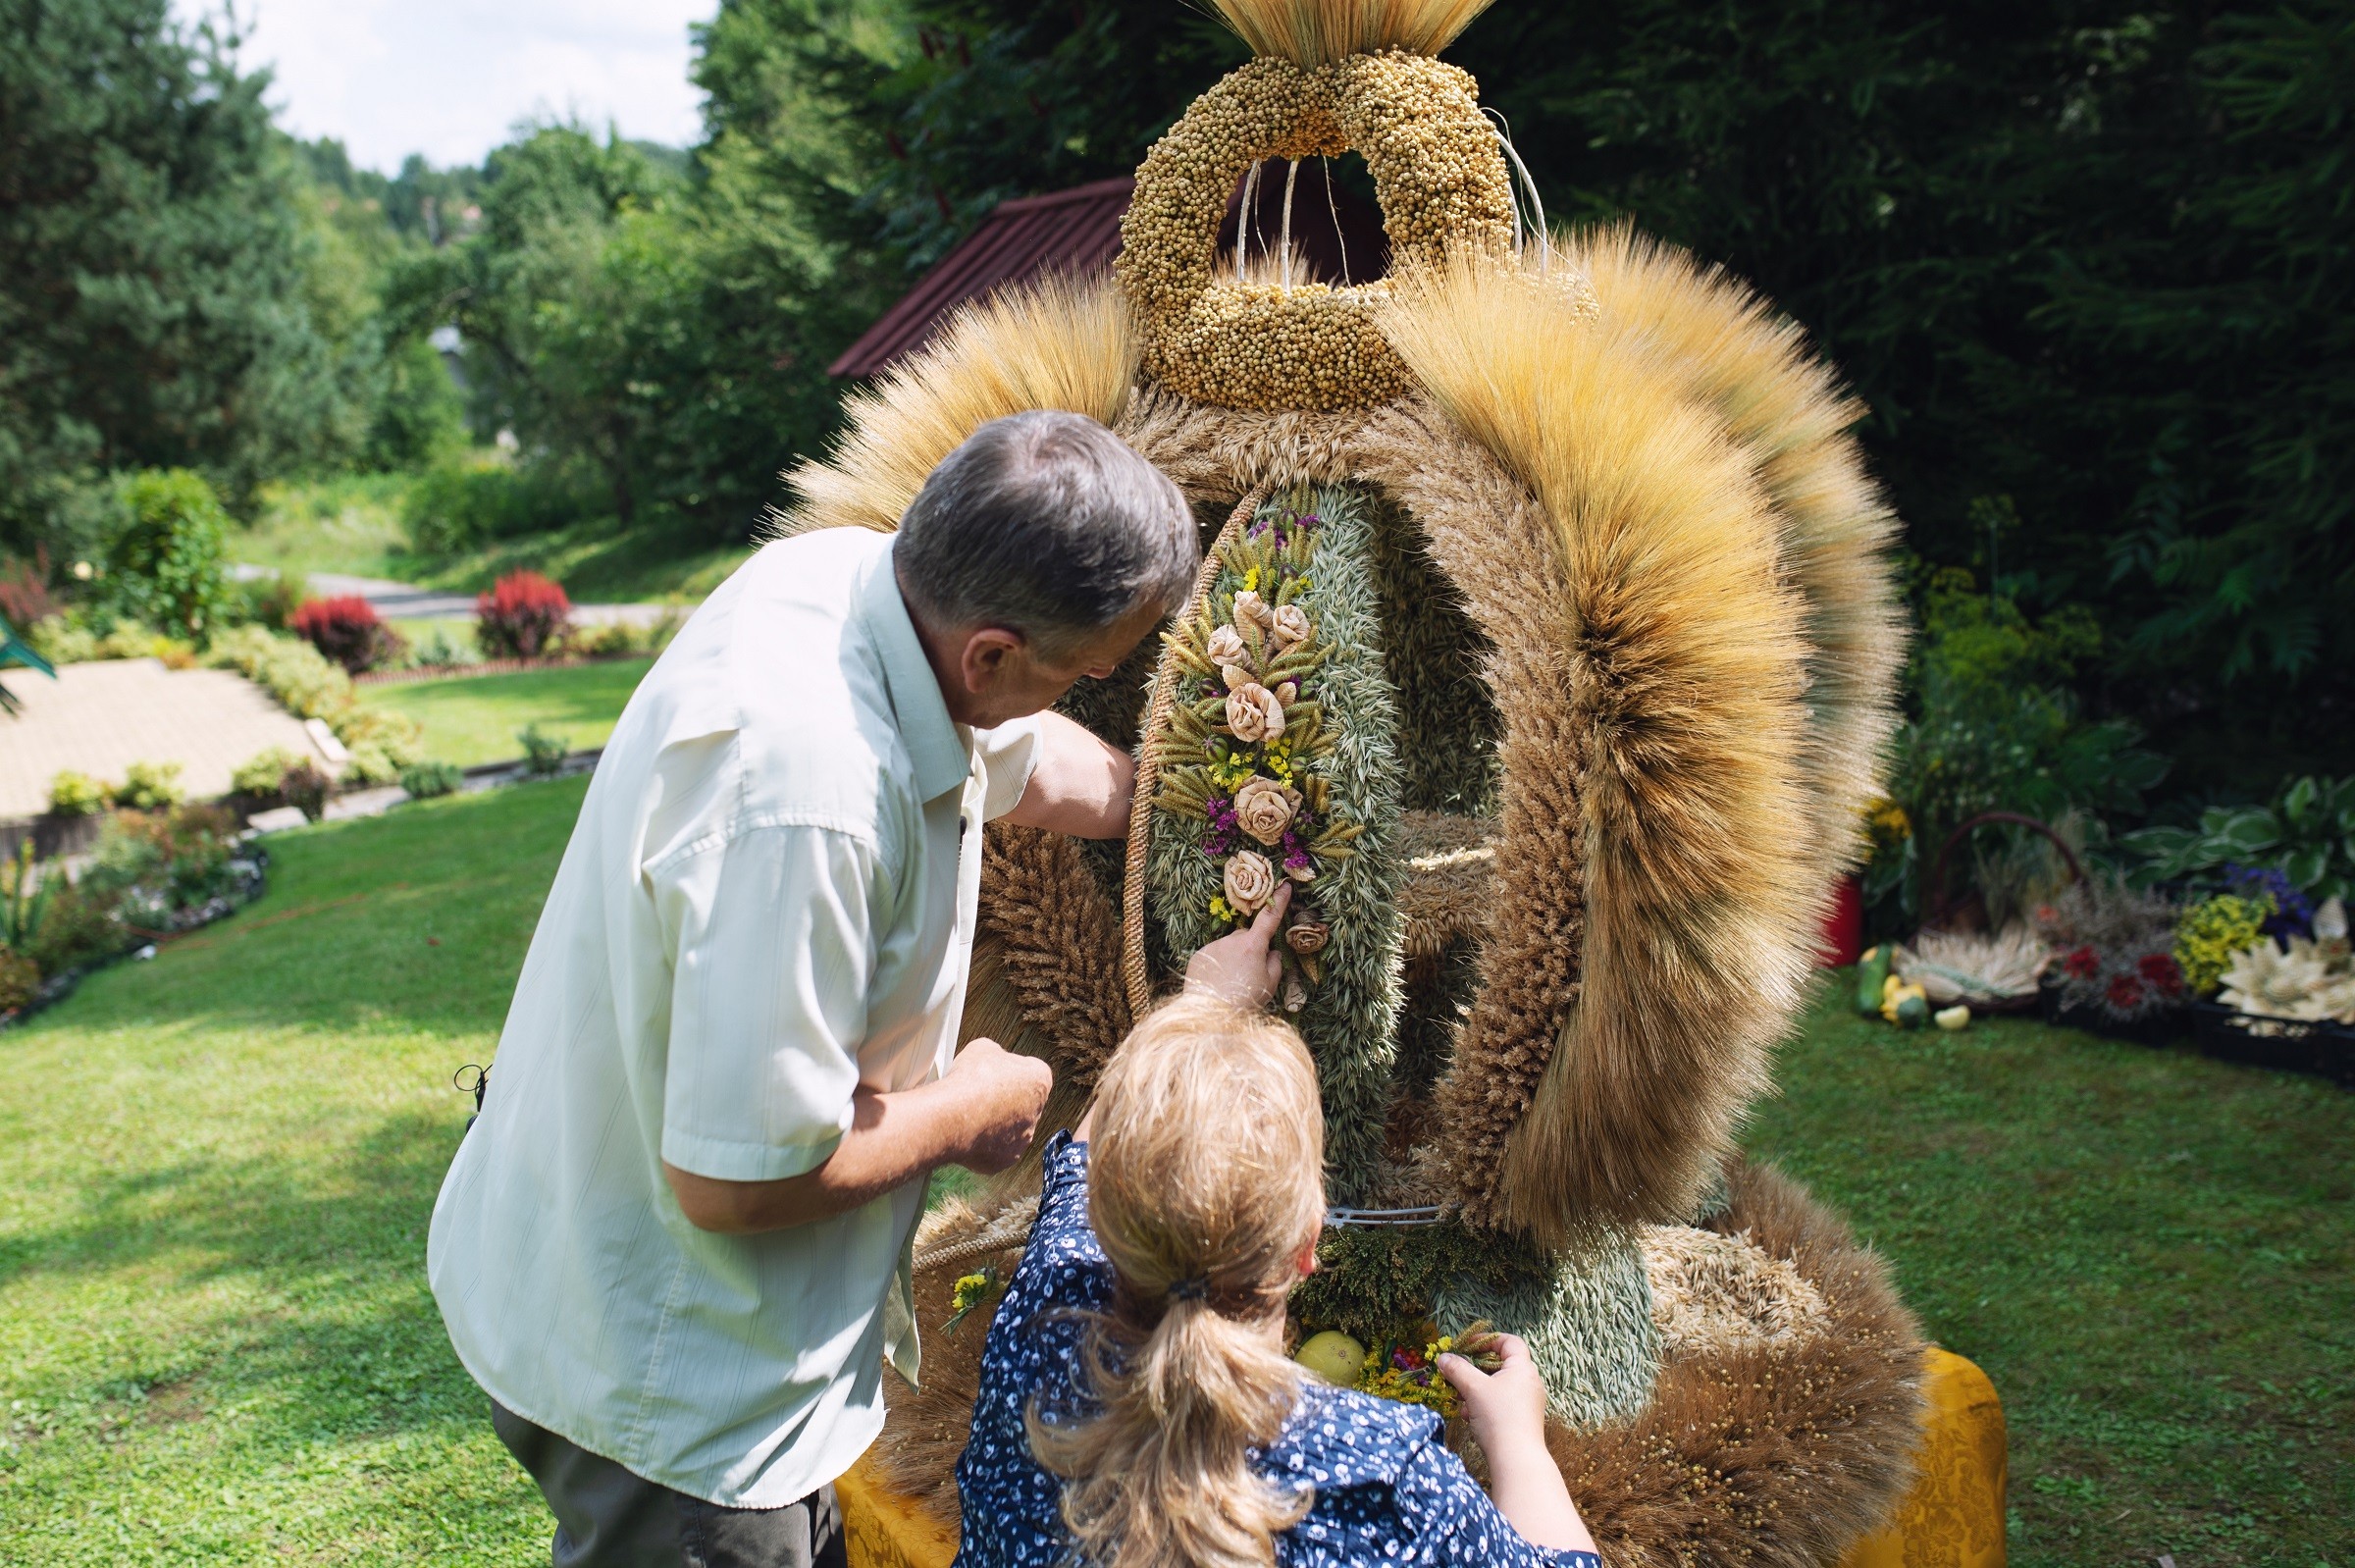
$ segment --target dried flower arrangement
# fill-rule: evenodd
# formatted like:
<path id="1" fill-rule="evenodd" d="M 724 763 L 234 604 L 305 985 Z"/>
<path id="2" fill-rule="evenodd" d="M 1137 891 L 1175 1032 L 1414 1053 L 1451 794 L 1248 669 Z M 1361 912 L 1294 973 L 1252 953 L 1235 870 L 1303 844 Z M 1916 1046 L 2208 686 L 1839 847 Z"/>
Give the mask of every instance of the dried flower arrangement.
<path id="1" fill-rule="evenodd" d="M 1395 1048 L 1403 932 L 1389 842 L 1398 813 L 1399 708 L 1385 673 L 1371 509 L 1363 494 L 1347 487 L 1302 487 L 1265 502 L 1216 545 L 1209 593 L 1167 634 L 1160 679 L 1174 682 L 1168 731 L 1150 738 L 1159 782 L 1145 867 L 1149 900 L 1169 954 L 1185 955 L 1258 914 L 1284 878 L 1295 885 L 1281 954 L 1286 968 L 1282 999 L 1319 1062 L 1326 1095 L 1330 1179 L 1337 1202 L 1369 1201 L 1376 1187 L 1388 1065 Z"/>

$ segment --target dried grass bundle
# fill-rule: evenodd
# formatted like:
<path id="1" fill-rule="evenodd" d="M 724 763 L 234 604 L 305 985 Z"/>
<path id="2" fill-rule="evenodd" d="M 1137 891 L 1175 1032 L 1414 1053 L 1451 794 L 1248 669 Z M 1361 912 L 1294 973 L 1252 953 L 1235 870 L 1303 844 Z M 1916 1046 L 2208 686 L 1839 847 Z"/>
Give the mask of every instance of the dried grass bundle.
<path id="1" fill-rule="evenodd" d="M 1005 415 L 1037 409 L 1067 410 L 1113 424 L 1127 404 L 1142 350 L 1127 305 L 1108 275 L 1053 277 L 961 307 L 934 341 L 845 401 L 846 429 L 824 460 L 806 460 L 783 476 L 801 503 L 769 514 L 764 535 L 776 539 L 822 527 L 853 526 L 891 532 L 932 469 L 982 424 Z"/>
<path id="2" fill-rule="evenodd" d="M 1279 57 L 1310 70 L 1353 54 L 1394 49 L 1436 56 L 1487 9 L 1492 0 L 1212 0 L 1221 18 L 1260 55 Z"/>
<path id="3" fill-rule="evenodd" d="M 2044 939 L 2030 926 L 2015 923 L 1997 935 L 1923 930 L 1910 947 L 1900 946 L 1894 954 L 1894 967 L 1901 978 L 1920 984 L 1931 1001 L 1944 1005 L 1960 1001 L 1983 1007 L 2035 998 L 2050 954 Z"/>

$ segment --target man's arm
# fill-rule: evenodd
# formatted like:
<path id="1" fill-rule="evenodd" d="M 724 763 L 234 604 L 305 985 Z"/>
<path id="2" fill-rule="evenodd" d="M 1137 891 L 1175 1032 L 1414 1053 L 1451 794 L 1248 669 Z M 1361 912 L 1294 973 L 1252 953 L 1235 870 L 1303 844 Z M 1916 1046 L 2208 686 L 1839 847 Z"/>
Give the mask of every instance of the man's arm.
<path id="1" fill-rule="evenodd" d="M 804 1225 L 851 1211 L 939 1166 L 956 1163 L 989 1175 L 1012 1165 L 1027 1149 L 1053 1077 L 1045 1063 L 1006 1052 L 993 1041 L 977 1039 L 965 1046 L 943 1077 L 909 1090 L 885 1094 L 861 1087 L 853 1096 L 854 1122 L 823 1165 L 797 1176 L 767 1181 L 726 1180 L 698 1176 L 664 1162 L 664 1174 L 686 1219 L 700 1229 L 728 1234 L 755 1234 Z"/>
<path id="2" fill-rule="evenodd" d="M 1114 748 L 1074 721 L 1049 709 L 1037 714 L 1038 746 L 1035 766 L 1022 798 L 1003 820 L 1087 839 L 1125 839 L 1127 835 L 1135 763 L 1126 752 Z"/>

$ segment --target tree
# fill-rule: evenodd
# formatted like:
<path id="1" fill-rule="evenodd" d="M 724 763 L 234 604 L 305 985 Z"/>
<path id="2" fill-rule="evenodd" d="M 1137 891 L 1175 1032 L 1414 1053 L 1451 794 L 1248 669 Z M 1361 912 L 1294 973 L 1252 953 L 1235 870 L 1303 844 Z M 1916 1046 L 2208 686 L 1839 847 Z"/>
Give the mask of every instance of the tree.
<path id="1" fill-rule="evenodd" d="M 262 100 L 269 78 L 238 69 L 235 38 L 209 24 L 191 30 L 171 21 L 166 0 L 0 0 L 0 538 L 23 549 L 40 533 L 75 476 L 130 466 L 196 466 L 236 497 L 265 475 L 330 448 L 338 400 L 333 356 L 311 321 L 304 227 L 289 157 Z"/>

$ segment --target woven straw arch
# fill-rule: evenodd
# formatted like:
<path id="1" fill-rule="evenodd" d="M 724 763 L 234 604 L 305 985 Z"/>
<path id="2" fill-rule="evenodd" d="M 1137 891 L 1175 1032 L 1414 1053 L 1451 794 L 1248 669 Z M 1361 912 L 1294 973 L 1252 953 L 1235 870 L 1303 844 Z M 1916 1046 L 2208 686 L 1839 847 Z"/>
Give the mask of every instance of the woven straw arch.
<path id="1" fill-rule="evenodd" d="M 1509 178 L 1494 132 L 1480 113 L 1473 81 L 1461 69 L 1399 51 L 1355 56 L 1310 71 L 1278 59 L 1255 60 L 1212 87 L 1152 149 L 1139 171 L 1116 268 L 1144 333 L 1146 373 L 1200 403 L 1258 409 L 1365 407 L 1391 400 L 1407 390 L 1407 373 L 1373 319 L 1387 285 L 1283 287 L 1217 277 L 1217 232 L 1237 180 L 1257 161 L 1362 153 L 1374 178 L 1396 262 L 1432 264 L 1453 247 L 1507 254 L 1514 235 Z"/>

